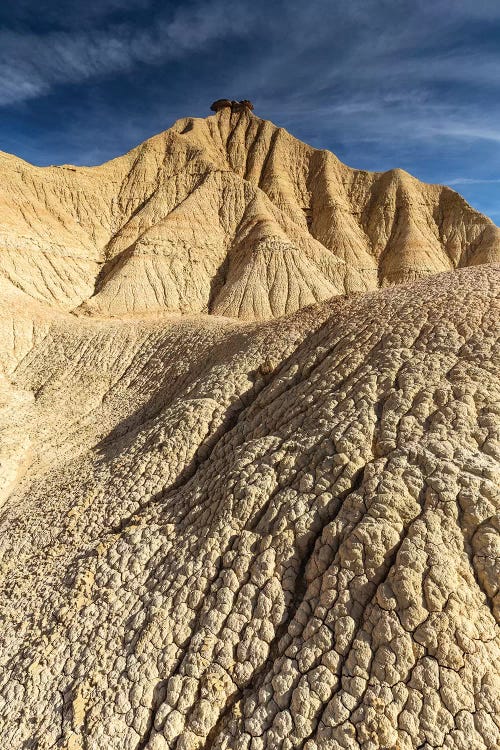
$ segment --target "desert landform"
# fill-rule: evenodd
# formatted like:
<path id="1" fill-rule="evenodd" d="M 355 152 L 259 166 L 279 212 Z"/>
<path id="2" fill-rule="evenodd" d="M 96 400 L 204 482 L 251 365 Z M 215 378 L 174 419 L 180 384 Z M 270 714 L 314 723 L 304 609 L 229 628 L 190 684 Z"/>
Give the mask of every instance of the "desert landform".
<path id="1" fill-rule="evenodd" d="M 37 167 L 0 152 L 0 746 L 8 750 L 493 750 L 500 746 L 500 545 L 498 507 L 500 382 L 498 372 L 500 230 L 449 187 L 424 184 L 399 168 L 381 174 L 351 169 L 329 151 L 314 149 L 254 113 L 251 102 L 223 99 L 206 119 L 185 117 L 124 155 L 97 167 Z"/>

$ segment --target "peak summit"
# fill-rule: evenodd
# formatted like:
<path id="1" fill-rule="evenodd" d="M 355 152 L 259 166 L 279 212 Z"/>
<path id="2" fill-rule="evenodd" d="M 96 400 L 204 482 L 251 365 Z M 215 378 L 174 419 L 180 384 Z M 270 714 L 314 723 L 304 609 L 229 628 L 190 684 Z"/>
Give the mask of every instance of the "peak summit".
<path id="1" fill-rule="evenodd" d="M 233 111 L 245 111 L 243 110 L 253 111 L 254 107 L 253 103 L 249 100 L 245 99 L 240 101 L 225 99 L 218 99 L 212 103 L 210 109 L 215 112 L 219 111 L 226 108 L 230 108 L 232 112 Z"/>

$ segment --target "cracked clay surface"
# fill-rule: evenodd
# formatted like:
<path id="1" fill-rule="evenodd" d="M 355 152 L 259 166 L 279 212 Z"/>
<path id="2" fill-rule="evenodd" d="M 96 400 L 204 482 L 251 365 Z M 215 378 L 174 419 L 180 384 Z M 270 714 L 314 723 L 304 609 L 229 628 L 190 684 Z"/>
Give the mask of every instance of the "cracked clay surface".
<path id="1" fill-rule="evenodd" d="M 133 319 L 77 317 L 64 312 L 48 317 L 44 307 L 18 317 L 16 326 L 2 328 L 5 376 L 1 382 L 0 590 L 0 745 L 11 750 L 490 750 L 500 747 L 498 445 L 498 267 L 482 265 L 320 303 L 276 320 L 250 322 L 207 315 Z"/>

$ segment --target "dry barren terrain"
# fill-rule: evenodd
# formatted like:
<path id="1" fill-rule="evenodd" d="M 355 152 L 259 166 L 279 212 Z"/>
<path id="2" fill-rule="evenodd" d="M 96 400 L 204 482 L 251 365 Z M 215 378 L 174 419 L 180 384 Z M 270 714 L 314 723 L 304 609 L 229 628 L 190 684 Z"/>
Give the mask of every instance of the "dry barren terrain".
<path id="1" fill-rule="evenodd" d="M 448 187 L 425 185 L 399 169 L 381 175 L 350 169 L 329 152 L 316 150 L 249 112 L 225 108 L 205 120 L 186 118 L 125 155 L 98 167 L 35 167 L 4 153 L 0 162 L 0 747 L 23 750 L 493 750 L 500 746 L 500 613 L 498 298 L 500 230 Z"/>

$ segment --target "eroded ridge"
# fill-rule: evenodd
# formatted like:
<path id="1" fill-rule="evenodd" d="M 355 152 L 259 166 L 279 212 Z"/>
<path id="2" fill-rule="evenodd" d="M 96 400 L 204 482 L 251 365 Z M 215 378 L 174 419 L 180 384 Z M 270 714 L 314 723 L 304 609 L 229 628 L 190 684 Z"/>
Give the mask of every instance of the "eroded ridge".
<path id="1" fill-rule="evenodd" d="M 230 103 L 208 118 L 185 118 L 122 156 L 97 167 L 36 167 L 7 154 L 0 154 L 0 284 L 2 295 L 48 307 L 94 317 L 166 312 L 222 315 L 247 320 L 279 317 L 336 295 L 413 281 L 428 275 L 500 260 L 500 230 L 450 188 L 424 184 L 399 168 L 379 174 L 351 169 L 330 152 L 311 148 L 271 122 L 257 118 L 247 106 L 233 108 Z"/>
<path id="2" fill-rule="evenodd" d="M 24 470 L 3 503 L 1 544 L 2 600 L 1 736 L 6 747 L 132 749 L 292 749 L 490 750 L 499 744 L 498 531 L 498 307 L 498 269 L 482 266 L 360 296 L 333 300 L 276 321 L 251 325 L 220 319 L 154 321 L 57 321 L 11 371 L 11 398 L 24 399 L 20 426 L 30 439 Z M 88 392 L 91 371 L 95 383 L 89 402 L 74 395 Z"/>

